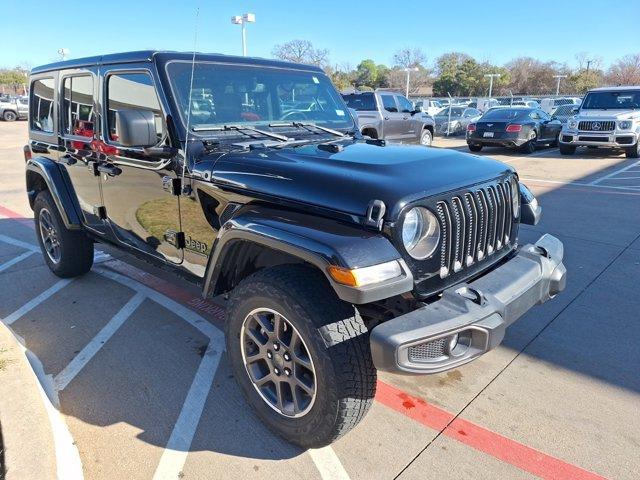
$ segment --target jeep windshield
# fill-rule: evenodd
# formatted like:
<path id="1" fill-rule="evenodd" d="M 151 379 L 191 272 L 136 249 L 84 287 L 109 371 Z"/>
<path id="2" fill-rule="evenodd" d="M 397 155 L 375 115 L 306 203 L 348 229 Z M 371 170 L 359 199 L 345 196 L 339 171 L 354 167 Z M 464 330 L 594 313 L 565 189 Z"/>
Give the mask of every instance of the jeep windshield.
<path id="1" fill-rule="evenodd" d="M 581 110 L 589 110 L 600 109 L 604 110 L 613 109 L 636 109 L 640 108 L 640 89 L 632 90 L 600 91 L 588 93 L 581 106 Z"/>
<path id="2" fill-rule="evenodd" d="M 236 65 L 202 62 L 196 62 L 193 69 L 193 81 L 191 82 L 192 62 L 175 61 L 166 65 L 171 86 L 179 106 L 182 122 L 186 125 L 189 117 L 189 129 L 200 134 L 237 135 L 240 129 L 227 127 L 248 127 L 267 131 L 276 125 L 281 133 L 286 122 L 296 134 L 314 134 L 307 129 L 298 127 L 299 123 L 310 123 L 327 128 L 355 130 L 355 126 L 344 102 L 326 75 L 321 72 L 254 66 Z"/>

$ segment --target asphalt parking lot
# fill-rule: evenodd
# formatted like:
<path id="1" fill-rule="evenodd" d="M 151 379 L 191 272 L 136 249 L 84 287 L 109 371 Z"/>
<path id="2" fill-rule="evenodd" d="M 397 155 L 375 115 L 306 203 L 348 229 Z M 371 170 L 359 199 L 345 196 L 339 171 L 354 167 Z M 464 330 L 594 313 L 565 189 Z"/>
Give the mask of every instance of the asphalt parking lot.
<path id="1" fill-rule="evenodd" d="M 39 254 L 25 192 L 22 146 L 26 141 L 26 122 L 0 123 L 0 317 L 36 356 L 40 379 L 58 413 L 55 430 L 67 478 L 205 479 L 212 478 L 345 478 L 362 479 L 487 478 L 597 478 L 636 479 L 640 470 L 640 350 L 637 345 L 640 334 L 640 162 L 599 150 L 579 150 L 575 156 L 562 158 L 556 148 L 542 148 L 530 156 L 491 147 L 480 152 L 516 166 L 523 181 L 534 191 L 544 208 L 543 221 L 535 227 L 521 226 L 520 243 L 534 242 L 546 231 L 563 240 L 569 277 L 567 290 L 555 300 L 532 310 L 509 329 L 504 344 L 474 362 L 444 374 L 420 377 L 381 375 L 376 400 L 370 414 L 356 429 L 330 447 L 305 452 L 272 435 L 248 409 L 232 377 L 223 350 L 223 301 L 201 301 L 198 289 L 113 249 L 103 248 L 91 273 L 70 282 L 51 275 Z M 436 139 L 436 146 L 466 150 L 463 139 Z"/>

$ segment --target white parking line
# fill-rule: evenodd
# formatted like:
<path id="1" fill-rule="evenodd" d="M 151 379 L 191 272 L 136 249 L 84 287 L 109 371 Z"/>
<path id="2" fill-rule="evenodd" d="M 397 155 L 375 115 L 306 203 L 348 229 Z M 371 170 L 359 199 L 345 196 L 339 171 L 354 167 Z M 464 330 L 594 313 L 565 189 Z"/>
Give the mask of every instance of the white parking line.
<path id="1" fill-rule="evenodd" d="M 348 479 L 350 478 L 332 447 L 328 446 L 318 449 L 310 449 L 308 452 L 316 466 L 323 480 L 329 480 Z"/>
<path id="2" fill-rule="evenodd" d="M 73 281 L 73 279 L 61 279 L 52 286 L 25 304 L 17 310 L 2 320 L 6 325 L 10 325 L 27 313 L 36 307 L 63 288 Z"/>
<path id="3" fill-rule="evenodd" d="M 611 179 L 617 175 L 633 168 L 639 165 L 640 165 L 640 161 L 634 163 L 623 168 L 617 170 L 611 173 L 597 179 L 589 183 L 589 185 L 596 185 L 600 183 L 605 180 Z"/>
<path id="4" fill-rule="evenodd" d="M 183 476 L 182 471 L 203 410 L 217 370 L 223 349 L 220 338 L 212 338 L 209 343 L 184 402 L 179 416 L 154 474 L 154 480 L 176 480 Z"/>
<path id="5" fill-rule="evenodd" d="M 1 272 L 9 268 L 13 265 L 25 259 L 34 254 L 34 252 L 32 251 L 27 251 L 2 264 L 0 264 L 0 272 Z"/>
<path id="6" fill-rule="evenodd" d="M 629 190 L 636 191 L 640 190 L 640 186 L 637 187 L 633 186 L 616 186 L 595 184 L 574 182 L 575 181 L 561 181 L 555 180 L 541 179 L 526 177 L 521 177 L 521 180 L 531 182 L 546 183 L 550 184 L 563 185 L 569 185 L 577 187 L 583 187 L 600 189 L 617 190 Z M 636 193 L 628 192 L 624 192 L 610 192 L 614 194 L 639 195 Z"/>
<path id="7" fill-rule="evenodd" d="M 0 241 L 9 244 L 20 247 L 27 250 L 34 252 L 39 252 L 40 248 L 36 245 L 18 240 L 8 236 L 0 234 Z"/>
<path id="8" fill-rule="evenodd" d="M 144 301 L 145 296 L 138 292 L 122 307 L 100 331 L 63 370 L 54 378 L 54 385 L 57 391 L 63 390 L 78 374 L 104 345 L 126 321 L 140 305 Z"/>

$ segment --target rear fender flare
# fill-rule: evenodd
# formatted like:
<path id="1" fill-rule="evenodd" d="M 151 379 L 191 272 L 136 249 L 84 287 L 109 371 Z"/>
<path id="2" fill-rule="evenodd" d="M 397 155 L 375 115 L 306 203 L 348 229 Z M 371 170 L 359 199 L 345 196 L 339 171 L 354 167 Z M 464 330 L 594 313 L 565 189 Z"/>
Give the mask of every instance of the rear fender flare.
<path id="1" fill-rule="evenodd" d="M 32 209 L 37 194 L 45 187 L 50 193 L 62 218 L 66 228 L 71 229 L 79 229 L 82 225 L 82 218 L 79 212 L 81 211 L 77 199 L 70 186 L 68 176 L 59 167 L 54 161 L 45 157 L 35 157 L 28 160 L 26 164 L 26 184 L 29 202 Z"/>

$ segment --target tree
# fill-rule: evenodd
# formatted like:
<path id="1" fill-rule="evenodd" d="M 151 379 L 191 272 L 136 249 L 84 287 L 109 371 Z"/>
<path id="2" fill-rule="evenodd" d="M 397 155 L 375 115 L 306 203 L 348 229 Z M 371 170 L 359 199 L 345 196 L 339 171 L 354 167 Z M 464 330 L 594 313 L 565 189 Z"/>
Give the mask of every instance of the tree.
<path id="1" fill-rule="evenodd" d="M 360 62 L 357 67 L 355 74 L 355 80 L 356 86 L 369 86 L 373 88 L 377 87 L 378 79 L 378 67 L 373 60 L 369 59 L 365 59 Z"/>
<path id="2" fill-rule="evenodd" d="M 640 85 L 640 53 L 637 54 L 627 55 L 616 61 L 609 69 L 606 76 L 607 83 L 614 85 Z"/>
<path id="3" fill-rule="evenodd" d="M 418 48 L 408 48 L 406 47 L 396 52 L 393 57 L 393 66 L 399 68 L 410 68 L 417 67 L 421 65 L 425 64 L 427 59 L 425 54 Z"/>
<path id="4" fill-rule="evenodd" d="M 325 49 L 316 49 L 310 41 L 295 39 L 280 45 L 276 45 L 271 52 L 273 56 L 279 59 L 296 63 L 300 63 L 314 65 L 322 67 L 327 65 L 328 59 L 329 51 Z"/>

